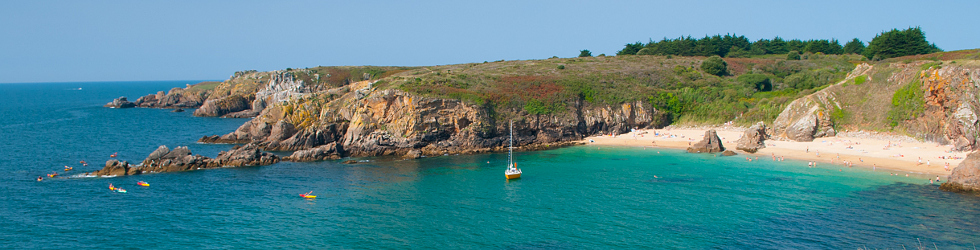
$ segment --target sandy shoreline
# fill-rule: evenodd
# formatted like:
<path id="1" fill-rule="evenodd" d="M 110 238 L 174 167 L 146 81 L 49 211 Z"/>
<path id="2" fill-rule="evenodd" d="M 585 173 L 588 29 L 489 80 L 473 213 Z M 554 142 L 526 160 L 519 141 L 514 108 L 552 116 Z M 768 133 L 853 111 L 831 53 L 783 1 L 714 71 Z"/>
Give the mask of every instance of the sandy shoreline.
<path id="1" fill-rule="evenodd" d="M 818 162 L 822 164 L 834 164 L 844 166 L 845 160 L 855 167 L 873 168 L 882 171 L 889 171 L 898 174 L 903 173 L 922 174 L 928 176 L 940 176 L 944 182 L 949 173 L 945 167 L 948 162 L 950 170 L 958 165 L 969 152 L 950 152 L 951 146 L 925 142 L 894 141 L 860 136 L 843 136 L 818 138 L 811 142 L 803 142 L 766 140 L 767 147 L 751 154 L 735 149 L 737 140 L 741 137 L 742 131 L 738 128 L 714 128 L 726 148 L 738 153 L 737 157 L 750 156 L 753 160 L 757 157 L 761 160 L 772 160 L 773 156 L 799 160 Z M 583 141 L 588 145 L 631 146 L 686 149 L 689 145 L 701 140 L 708 129 L 649 129 L 613 136 L 609 135 L 589 137 Z"/>

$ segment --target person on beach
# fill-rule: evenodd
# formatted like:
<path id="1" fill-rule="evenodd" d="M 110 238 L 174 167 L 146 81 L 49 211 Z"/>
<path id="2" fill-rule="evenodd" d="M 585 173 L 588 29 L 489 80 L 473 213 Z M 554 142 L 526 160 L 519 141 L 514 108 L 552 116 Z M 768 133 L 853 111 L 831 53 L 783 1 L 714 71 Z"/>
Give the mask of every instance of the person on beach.
<path id="1" fill-rule="evenodd" d="M 936 176 L 936 182 L 940 182 L 940 177 L 938 176 Z"/>

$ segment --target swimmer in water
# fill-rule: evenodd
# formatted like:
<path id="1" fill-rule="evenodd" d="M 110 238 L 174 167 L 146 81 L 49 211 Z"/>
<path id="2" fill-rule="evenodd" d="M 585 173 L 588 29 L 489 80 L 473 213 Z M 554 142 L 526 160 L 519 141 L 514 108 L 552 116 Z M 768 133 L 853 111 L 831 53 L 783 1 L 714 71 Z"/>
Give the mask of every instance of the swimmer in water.
<path id="1" fill-rule="evenodd" d="M 42 181 L 44 179 L 40 176 L 38 176 L 36 180 L 38 181 Z"/>

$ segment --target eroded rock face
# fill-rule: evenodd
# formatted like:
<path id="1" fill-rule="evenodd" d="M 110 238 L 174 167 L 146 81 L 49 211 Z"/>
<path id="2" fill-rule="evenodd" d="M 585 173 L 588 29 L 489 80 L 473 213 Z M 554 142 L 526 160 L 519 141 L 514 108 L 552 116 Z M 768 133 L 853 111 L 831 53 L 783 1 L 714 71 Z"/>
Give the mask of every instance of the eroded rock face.
<path id="1" fill-rule="evenodd" d="M 218 99 L 210 99 L 204 102 L 204 104 L 194 112 L 193 116 L 210 117 L 215 117 L 244 110 L 249 109 L 253 96 L 232 95 Z"/>
<path id="2" fill-rule="evenodd" d="M 960 192 L 980 192 L 980 153 L 975 152 L 969 154 L 965 160 L 952 170 L 947 182 L 942 184 L 939 188 L 945 191 Z"/>
<path id="3" fill-rule="evenodd" d="M 309 149 L 296 151 L 291 155 L 285 158 L 285 160 L 297 162 L 324 161 L 322 160 L 334 160 L 341 159 L 341 152 L 337 148 L 336 141 L 328 144 L 319 146 Z"/>
<path id="4" fill-rule="evenodd" d="M 766 133 L 766 127 L 764 123 L 760 122 L 752 126 L 744 132 L 741 138 L 736 142 L 737 144 L 736 149 L 744 151 L 750 153 L 755 153 L 760 149 L 765 148 L 765 140 L 769 137 Z"/>
<path id="5" fill-rule="evenodd" d="M 692 153 L 714 153 L 726 151 L 722 144 L 721 140 L 718 136 L 716 131 L 712 129 L 705 132 L 704 138 L 700 141 L 687 148 L 687 152 Z"/>
<path id="6" fill-rule="evenodd" d="M 257 166 L 270 165 L 280 161 L 279 157 L 270 153 L 262 152 L 256 144 L 250 143 L 226 152 L 221 152 L 215 159 L 219 165 L 224 166 L 242 167 L 245 166 Z"/>
<path id="7" fill-rule="evenodd" d="M 832 136 L 836 135 L 829 113 L 832 108 L 840 108 L 840 104 L 836 100 L 832 92 L 828 91 L 828 88 L 793 101 L 780 114 L 774 122 L 774 126 L 777 136 L 791 140 L 805 142 L 812 141 L 818 137 Z"/>
<path id="8" fill-rule="evenodd" d="M 126 97 L 123 96 L 115 99 L 111 102 L 108 103 L 104 105 L 104 107 L 115 108 L 132 108 L 136 106 L 133 102 L 128 101 Z"/>
<path id="9" fill-rule="evenodd" d="M 201 138 L 200 142 L 237 143 L 256 142 L 264 150 L 288 151 L 309 149 L 335 142 L 343 149 L 343 156 L 405 155 L 414 150 L 424 155 L 464 154 L 487 152 L 504 149 L 508 136 L 508 124 L 498 124 L 488 107 L 467 104 L 457 100 L 436 99 L 418 96 L 398 90 L 373 90 L 368 82 L 361 82 L 333 90 L 325 90 L 333 96 L 341 95 L 325 103 L 292 103 L 287 113 L 283 103 L 275 103 L 268 107 L 258 116 L 227 135 Z M 628 103 L 614 106 L 591 106 L 582 99 L 568 106 L 568 110 L 550 115 L 532 115 L 521 112 L 514 126 L 515 146 L 539 145 L 543 148 L 566 145 L 590 135 L 602 133 L 623 133 L 632 128 L 646 128 L 653 125 L 654 118 L 658 113 L 643 102 Z M 315 107 L 303 111 L 304 117 L 297 117 L 296 107 Z M 304 100 L 323 100 L 324 96 L 308 96 Z"/>

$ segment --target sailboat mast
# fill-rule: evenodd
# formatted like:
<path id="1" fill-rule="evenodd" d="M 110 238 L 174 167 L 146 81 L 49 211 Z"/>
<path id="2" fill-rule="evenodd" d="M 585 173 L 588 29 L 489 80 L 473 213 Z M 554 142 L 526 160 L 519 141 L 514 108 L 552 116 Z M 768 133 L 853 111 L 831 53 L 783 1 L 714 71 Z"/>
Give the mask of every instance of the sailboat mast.
<path id="1" fill-rule="evenodd" d="M 509 149 L 509 157 L 508 161 L 509 165 L 508 166 L 509 168 L 513 167 L 512 153 L 513 145 L 513 122 L 511 119 L 510 124 L 510 130 Z"/>

